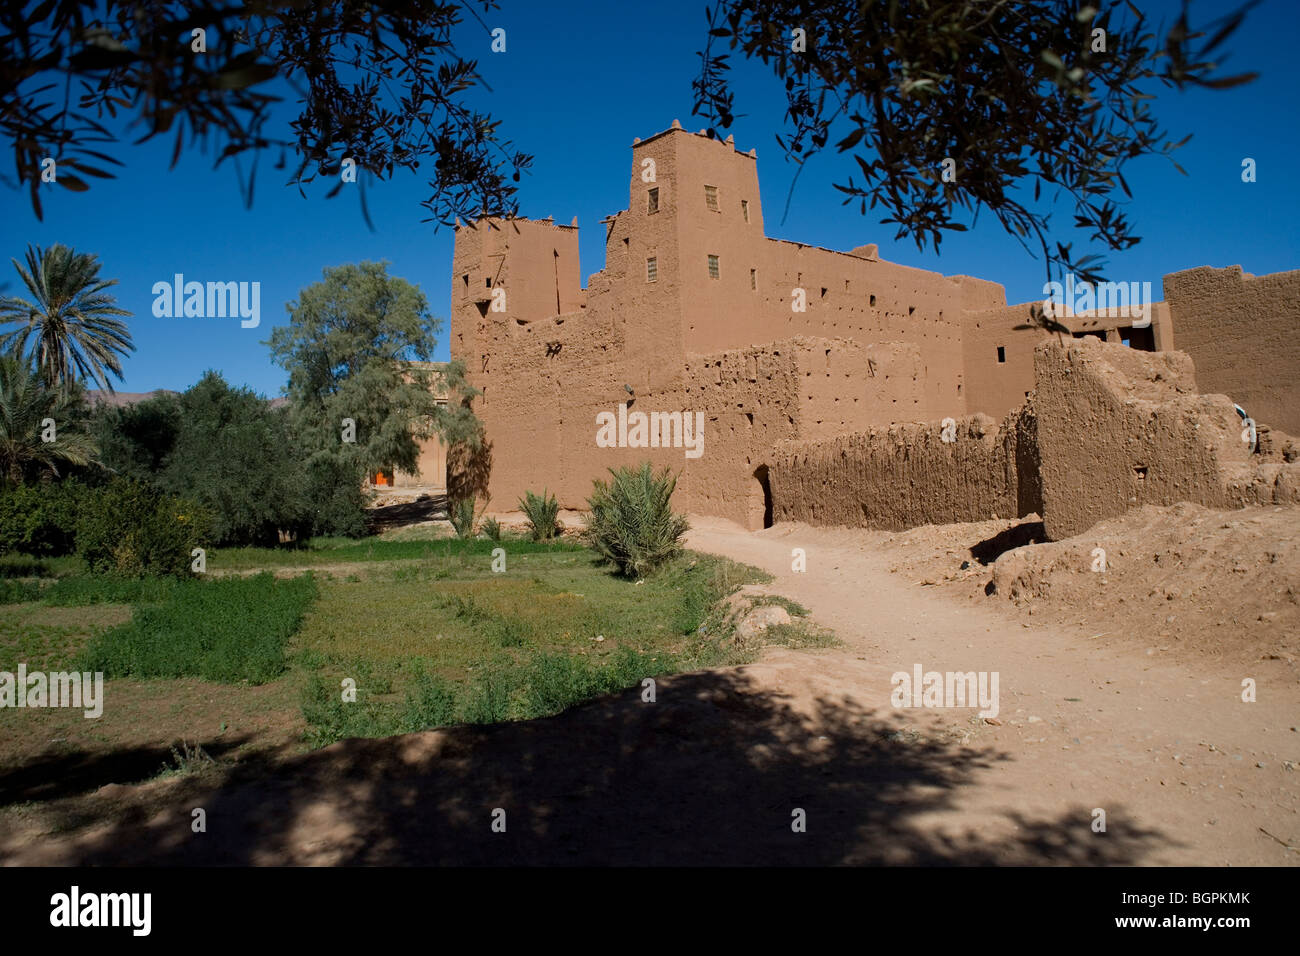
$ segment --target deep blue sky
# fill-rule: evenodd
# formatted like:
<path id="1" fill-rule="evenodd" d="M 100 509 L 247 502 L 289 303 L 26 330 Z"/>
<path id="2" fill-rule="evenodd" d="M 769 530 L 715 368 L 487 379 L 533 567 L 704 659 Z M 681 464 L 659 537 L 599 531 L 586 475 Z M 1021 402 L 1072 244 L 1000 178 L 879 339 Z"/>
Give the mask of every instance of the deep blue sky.
<path id="1" fill-rule="evenodd" d="M 388 259 L 391 272 L 418 284 L 444 321 L 449 307 L 452 231 L 424 223 L 425 180 L 404 172 L 368 193 L 375 232 L 368 231 L 353 193 L 326 200 L 320 187 L 304 200 L 263 157 L 252 210 L 243 207 L 232 166 L 213 172 L 212 157 L 195 149 L 168 172 L 172 139 L 118 151 L 127 164 L 115 181 L 94 180 L 89 193 L 44 186 L 45 222 L 37 222 L 23 192 L 3 192 L 5 213 L 0 232 L 0 280 L 9 294 L 23 291 L 7 260 L 22 257 L 26 244 L 65 243 L 100 256 L 129 320 L 137 349 L 126 361 L 122 391 L 187 388 L 209 367 L 267 395 L 279 394 L 286 377 L 263 345 L 272 325 L 286 323 L 285 305 L 326 266 L 366 259 Z M 580 221 L 583 279 L 604 266 L 602 218 L 627 206 L 631 140 L 661 131 L 676 117 L 690 130 L 706 124 L 691 115 L 691 88 L 705 31 L 704 0 L 665 0 L 652 4 L 504 1 L 487 23 L 507 29 L 507 53 L 492 55 L 484 29 L 470 19 L 457 39 L 495 91 L 475 100 L 502 121 L 502 132 L 536 161 L 521 185 L 521 215 Z M 1227 91 L 1160 92 L 1154 110 L 1175 139 L 1195 134 L 1176 156 L 1189 175 L 1181 177 L 1166 160 L 1146 159 L 1129 167 L 1134 200 L 1126 206 L 1144 241 L 1126 254 L 1109 254 L 1111 277 L 1151 281 L 1158 298 L 1162 274 L 1199 265 L 1240 265 L 1256 275 L 1300 267 L 1300 183 L 1293 164 L 1300 151 L 1296 49 L 1300 8 L 1293 0 L 1264 0 L 1229 43 L 1228 72 L 1256 69 L 1263 75 L 1253 84 Z M 747 66 L 735 75 L 739 119 L 733 129 L 739 149 L 757 148 L 767 235 L 840 249 L 877 241 L 885 259 L 949 273 L 971 274 L 1003 283 L 1013 303 L 1042 297 L 1043 269 L 986 213 L 972 232 L 947 237 L 940 254 L 920 253 L 910 241 L 893 242 L 893 229 L 842 204 L 831 184 L 846 178 L 853 160 L 830 152 L 813 161 L 801 177 L 785 224 L 780 217 L 795 168 L 784 163 L 773 136 L 782 129 L 784 102 L 775 80 Z M 262 327 L 242 330 L 237 319 L 155 319 L 151 286 L 177 272 L 189 279 L 262 282 Z M 1217 17 L 1230 4 L 1200 0 L 1192 6 L 1195 24 Z M 1249 155 L 1258 163 L 1258 182 L 1241 183 L 1241 161 Z M 1175 3 L 1145 0 L 1143 9 L 1169 20 Z M 445 320 L 437 357 L 448 354 Z M 1054 217 L 1064 226 L 1071 214 L 1063 205 Z"/>

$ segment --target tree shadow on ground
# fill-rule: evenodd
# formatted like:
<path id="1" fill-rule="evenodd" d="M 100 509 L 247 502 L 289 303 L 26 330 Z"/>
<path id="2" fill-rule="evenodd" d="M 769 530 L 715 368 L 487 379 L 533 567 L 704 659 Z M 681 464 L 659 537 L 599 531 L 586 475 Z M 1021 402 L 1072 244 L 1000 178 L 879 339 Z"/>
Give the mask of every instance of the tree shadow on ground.
<path id="1" fill-rule="evenodd" d="M 448 499 L 445 494 L 433 495 L 424 494 L 412 502 L 394 504 L 368 510 L 367 515 L 367 533 L 373 535 L 420 523 L 448 517 Z"/>
<path id="2" fill-rule="evenodd" d="M 1109 833 L 1093 834 L 1088 808 L 1071 808 L 1052 820 L 1005 815 L 1006 827 L 941 834 L 922 816 L 961 807 L 961 790 L 1008 758 L 995 750 L 907 739 L 893 713 L 887 719 L 846 700 L 823 699 L 798 707 L 780 693 L 759 689 L 742 669 L 664 677 L 651 704 L 633 689 L 542 720 L 486 726 L 464 726 L 384 740 L 352 740 L 273 766 L 246 761 L 216 790 L 189 783 L 160 813 L 123 813 L 114 823 L 46 847 L 44 862 L 95 864 L 302 864 L 533 865 L 1134 864 L 1169 840 L 1154 830 L 1116 824 L 1125 815 L 1111 807 Z M 207 833 L 191 832 L 191 810 L 206 810 Z M 492 832 L 493 809 L 505 810 L 506 833 Z M 806 833 L 792 831 L 795 810 L 806 813 Z"/>
<path id="3" fill-rule="evenodd" d="M 51 749 L 22 765 L 0 768 L 0 807 L 26 802 L 59 800 L 93 791 L 107 785 L 137 783 L 154 777 L 174 764 L 172 747 L 182 748 L 182 741 L 176 741 L 173 745 L 122 747 L 111 750 Z M 228 735 L 197 743 L 204 753 L 216 760 L 236 751 L 252 738 L 248 735 Z"/>

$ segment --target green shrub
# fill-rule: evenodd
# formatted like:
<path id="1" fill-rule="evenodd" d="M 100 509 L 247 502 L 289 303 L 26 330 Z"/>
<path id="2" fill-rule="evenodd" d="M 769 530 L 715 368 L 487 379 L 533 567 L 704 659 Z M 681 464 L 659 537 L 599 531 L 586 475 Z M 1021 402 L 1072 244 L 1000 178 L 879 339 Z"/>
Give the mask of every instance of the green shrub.
<path id="1" fill-rule="evenodd" d="M 685 517 L 671 512 L 671 497 L 675 488 L 675 479 L 666 468 L 656 475 L 648 461 L 637 469 L 623 468 L 610 470 L 612 478 L 608 483 L 597 479 L 588 502 L 591 514 L 583 538 L 602 558 L 612 563 L 625 575 L 640 577 L 682 552 L 680 540 L 689 526 Z"/>
<path id="2" fill-rule="evenodd" d="M 25 581 L 9 578 L 0 578 L 0 605 L 5 605 L 32 602 L 40 600 L 42 589 L 42 582 L 33 580 Z"/>
<path id="3" fill-rule="evenodd" d="M 76 480 L 66 480 L 14 485 L 0 484 L 0 554 L 14 552 L 39 557 L 56 557 L 74 553 L 76 546 L 76 527 L 83 500 L 90 491 Z"/>
<path id="4" fill-rule="evenodd" d="M 465 539 L 473 538 L 476 520 L 474 498 L 463 498 L 449 501 L 449 518 L 458 538 Z"/>
<path id="5" fill-rule="evenodd" d="M 366 737 L 386 737 L 402 732 L 399 715 L 391 705 L 375 702 L 360 689 L 357 702 L 343 703 L 341 687 L 338 682 L 328 683 L 317 673 L 312 673 L 302 691 L 301 710 L 308 724 L 307 739 L 312 746 L 321 747 L 342 739 Z"/>
<path id="6" fill-rule="evenodd" d="M 415 676 L 412 688 L 408 691 L 400 722 L 401 732 L 411 733 L 455 723 L 457 703 L 457 693 L 454 685 L 442 678 L 420 671 Z"/>
<path id="7" fill-rule="evenodd" d="M 211 523 L 206 511 L 190 501 L 165 495 L 144 484 L 124 479 L 116 479 L 107 485 L 86 494 L 77 528 L 77 549 L 92 571 L 134 576 L 149 574 L 183 576 L 189 572 L 192 550 L 205 542 Z"/>
<path id="8" fill-rule="evenodd" d="M 364 469 L 354 462 L 338 461 L 316 452 L 305 465 L 304 506 L 304 530 L 299 532 L 299 537 L 315 536 L 362 537 L 367 533 L 366 499 L 363 490 Z M 307 455 L 310 449 L 304 446 L 302 453 Z"/>
<path id="9" fill-rule="evenodd" d="M 484 518 L 481 525 L 481 529 L 488 539 L 494 542 L 501 542 L 502 534 L 502 529 L 498 520 L 494 517 Z"/>
<path id="10" fill-rule="evenodd" d="M 250 577 L 209 579 L 194 578 L 176 583 L 162 604 L 137 606 L 131 621 L 98 637 L 83 652 L 82 669 L 104 672 L 107 677 L 194 677 L 229 683 L 244 681 L 257 684 L 277 678 L 286 667 L 284 649 L 316 595 L 316 585 L 310 573 L 294 579 L 275 579 L 269 572 Z"/>
<path id="11" fill-rule="evenodd" d="M 557 517 L 559 508 L 557 499 L 544 491 L 540 497 L 530 490 L 525 492 L 525 496 L 519 500 L 519 506 L 526 516 L 530 526 L 531 536 L 534 541 L 543 541 L 553 539 L 558 532 Z"/>
<path id="12" fill-rule="evenodd" d="M 563 653 L 539 654 L 527 666 L 524 681 L 524 716 L 530 719 L 557 714 L 578 703 L 639 684 L 644 678 L 665 672 L 665 661 L 628 648 L 620 648 L 607 660 L 594 662 L 585 656 Z"/>

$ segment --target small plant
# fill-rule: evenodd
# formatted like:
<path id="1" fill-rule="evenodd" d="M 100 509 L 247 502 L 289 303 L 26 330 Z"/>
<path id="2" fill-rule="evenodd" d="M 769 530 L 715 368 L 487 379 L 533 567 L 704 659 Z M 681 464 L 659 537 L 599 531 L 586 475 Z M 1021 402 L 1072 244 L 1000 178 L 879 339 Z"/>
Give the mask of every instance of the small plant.
<path id="1" fill-rule="evenodd" d="M 449 518 L 458 538 L 463 539 L 473 538 L 476 521 L 474 498 L 463 498 L 450 502 L 449 513 Z"/>
<path id="2" fill-rule="evenodd" d="M 177 775 L 186 775 L 201 771 L 216 762 L 198 743 L 192 749 L 183 739 L 180 743 L 180 750 L 174 743 L 170 749 L 171 759 L 163 763 L 159 770 L 159 774 L 164 776 Z"/>
<path id="3" fill-rule="evenodd" d="M 491 541 L 500 542 L 502 537 L 502 529 L 498 520 L 494 517 L 484 518 L 481 524 L 481 530 Z"/>
<path id="4" fill-rule="evenodd" d="M 557 498 L 544 490 L 540 497 L 529 490 L 525 492 L 525 496 L 519 500 L 519 506 L 526 516 L 530 524 L 531 536 L 534 541 L 547 541 L 555 537 L 558 531 L 557 517 L 559 508 Z"/>
<path id="5" fill-rule="evenodd" d="M 617 566 L 622 574 L 640 578 L 682 552 L 680 540 L 689 526 L 685 517 L 672 512 L 670 499 L 675 487 L 675 479 L 667 468 L 656 475 L 648 461 L 637 468 L 610 469 L 610 482 L 596 480 L 588 503 L 591 513 L 583 538 L 601 557 Z"/>

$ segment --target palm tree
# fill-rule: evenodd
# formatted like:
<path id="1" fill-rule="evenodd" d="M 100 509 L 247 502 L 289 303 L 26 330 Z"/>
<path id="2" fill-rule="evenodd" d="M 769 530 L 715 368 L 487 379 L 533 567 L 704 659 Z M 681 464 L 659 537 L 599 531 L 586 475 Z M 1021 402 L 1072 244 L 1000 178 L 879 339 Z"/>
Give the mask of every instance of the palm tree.
<path id="1" fill-rule="evenodd" d="M 84 466 L 92 461 L 97 450 L 92 437 L 72 426 L 78 395 L 70 397 L 61 391 L 49 387 L 17 355 L 0 355 L 0 479 L 18 483 L 26 477 L 50 473 L 58 477 L 61 465 Z M 52 419 L 55 426 L 51 435 L 45 419 Z"/>
<path id="2" fill-rule="evenodd" d="M 104 291 L 117 282 L 98 278 L 99 259 L 57 243 L 45 250 L 29 245 L 26 256 L 26 268 L 10 259 L 35 301 L 12 297 L 0 301 L 0 324 L 18 323 L 19 327 L 0 335 L 0 349 L 23 355 L 32 341 L 29 360 L 48 386 L 67 393 L 75 381 L 89 377 L 101 388 L 111 392 L 110 373 L 122 379 L 120 357 L 135 349 L 125 323 L 115 316 L 130 316 L 131 312 L 116 307 L 114 297 Z"/>

